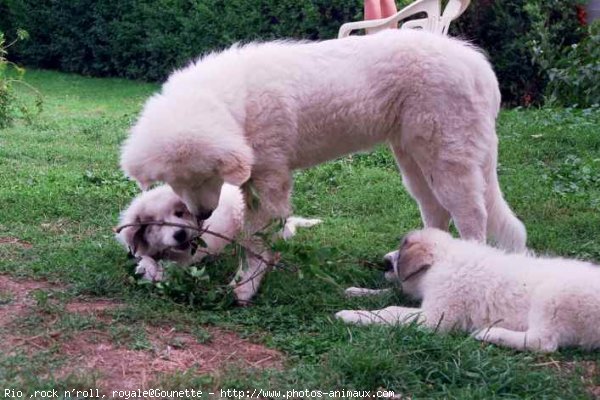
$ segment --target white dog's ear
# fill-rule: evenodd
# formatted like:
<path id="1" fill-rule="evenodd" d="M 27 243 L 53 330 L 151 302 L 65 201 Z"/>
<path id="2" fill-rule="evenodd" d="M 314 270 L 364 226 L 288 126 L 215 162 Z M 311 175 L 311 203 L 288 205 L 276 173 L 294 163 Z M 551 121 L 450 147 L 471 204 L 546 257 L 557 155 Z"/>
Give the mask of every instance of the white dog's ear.
<path id="1" fill-rule="evenodd" d="M 148 225 L 140 225 L 138 226 L 129 226 L 123 229 L 119 234 L 123 242 L 129 249 L 132 255 L 136 256 L 139 253 L 143 253 L 147 248 L 147 242 L 145 238 L 145 231 Z"/>
<path id="2" fill-rule="evenodd" d="M 241 148 L 228 152 L 219 159 L 219 172 L 224 181 L 229 184 L 236 186 L 240 186 L 250 179 L 252 171 L 253 157 L 252 152 L 248 146 L 244 145 Z"/>

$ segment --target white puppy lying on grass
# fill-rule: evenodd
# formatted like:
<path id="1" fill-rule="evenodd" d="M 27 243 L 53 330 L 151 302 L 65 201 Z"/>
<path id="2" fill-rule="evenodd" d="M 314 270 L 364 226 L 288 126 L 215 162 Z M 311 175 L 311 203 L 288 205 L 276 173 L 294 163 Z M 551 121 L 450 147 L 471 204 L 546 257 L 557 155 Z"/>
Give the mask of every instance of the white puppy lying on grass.
<path id="1" fill-rule="evenodd" d="M 527 255 L 506 253 L 479 243 L 452 238 L 448 233 L 430 228 L 408 234 L 398 250 L 386 255 L 386 261 L 393 269 L 393 274 L 401 283 L 404 292 L 422 302 L 421 308 L 392 307 L 371 311 L 347 310 L 338 312 L 335 316 L 349 323 L 366 324 L 403 324 L 418 322 L 430 328 L 443 330 L 458 329 L 474 333 L 476 339 L 520 350 L 553 351 L 564 346 L 580 346 L 587 349 L 600 347 L 600 267 L 587 262 L 558 258 L 535 257 Z"/>
<path id="2" fill-rule="evenodd" d="M 209 218 L 201 224 L 203 228 L 222 236 L 217 236 L 206 232 L 200 237 L 207 247 L 196 246 L 199 233 L 197 220 L 188 210 L 184 203 L 169 186 L 163 185 L 142 193 L 136 197 L 122 213 L 119 222 L 121 229 L 117 235 L 117 239 L 130 250 L 132 255 L 139 258 L 136 272 L 144 275 L 145 279 L 156 281 L 163 279 L 163 271 L 158 261 L 163 260 L 175 261 L 183 266 L 199 262 L 208 254 L 213 255 L 219 254 L 230 241 L 225 238 L 235 239 L 243 228 L 245 204 L 240 189 L 234 185 L 224 184 L 220 196 L 218 206 Z M 320 219 L 308 219 L 297 217 L 288 217 L 280 235 L 285 239 L 292 237 L 298 227 L 309 227 L 321 223 Z M 189 229 L 179 226 L 144 224 L 144 222 L 161 222 L 189 226 Z"/>

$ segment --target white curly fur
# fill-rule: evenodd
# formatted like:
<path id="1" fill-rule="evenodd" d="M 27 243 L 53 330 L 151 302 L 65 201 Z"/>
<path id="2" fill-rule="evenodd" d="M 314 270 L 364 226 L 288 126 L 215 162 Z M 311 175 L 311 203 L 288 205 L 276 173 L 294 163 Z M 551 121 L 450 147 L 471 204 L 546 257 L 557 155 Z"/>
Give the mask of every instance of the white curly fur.
<path id="1" fill-rule="evenodd" d="M 472 46 L 459 40 L 415 30 L 387 30 L 378 34 L 319 42 L 272 42 L 235 46 L 225 51 L 209 55 L 170 76 L 160 92 L 148 101 L 123 148 L 120 166 L 144 188 L 157 180 L 168 183 L 196 216 L 216 208 L 222 182 L 241 186 L 246 195 L 258 194 L 259 206 L 246 212 L 245 228 L 250 234 L 259 230 L 275 219 L 289 216 L 293 170 L 309 167 L 349 153 L 368 149 L 379 143 L 389 143 L 395 155 L 407 187 L 418 202 L 425 226 L 447 229 L 451 217 L 463 238 L 485 241 L 488 234 L 503 248 L 519 251 L 525 249 L 526 231 L 503 199 L 496 176 L 497 142 L 494 123 L 501 103 L 496 77 L 486 58 Z M 255 277 L 235 290 L 239 301 L 249 300 L 255 293 L 267 266 L 250 257 L 246 275 Z M 253 243 L 255 251 L 269 257 L 264 244 Z"/>
<path id="2" fill-rule="evenodd" d="M 371 311 L 355 310 L 342 310 L 335 316 L 349 323 L 368 324 L 401 324 L 417 321 L 430 328 L 442 330 L 457 329 L 473 333 L 476 339 L 520 350 L 554 351 L 560 347 L 579 346 L 587 349 L 600 348 L 600 267 L 587 262 L 562 258 L 537 257 L 525 254 L 510 254 L 480 243 L 452 238 L 447 232 L 430 228 L 408 234 L 399 250 L 386 256 L 394 265 L 395 275 L 401 282 L 403 292 L 423 302 L 420 308 L 394 307 Z"/>

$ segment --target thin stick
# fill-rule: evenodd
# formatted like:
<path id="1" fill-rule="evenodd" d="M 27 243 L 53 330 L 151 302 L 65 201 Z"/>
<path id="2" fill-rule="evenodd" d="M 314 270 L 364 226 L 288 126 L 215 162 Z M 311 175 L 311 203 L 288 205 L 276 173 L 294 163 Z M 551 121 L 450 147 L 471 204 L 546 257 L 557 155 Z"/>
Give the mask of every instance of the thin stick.
<path id="1" fill-rule="evenodd" d="M 275 267 L 277 264 L 266 259 L 261 255 L 248 248 L 248 247 L 241 244 L 234 239 L 213 231 L 207 229 L 185 224 L 175 223 L 163 221 L 139 221 L 141 222 L 124 224 L 114 228 L 113 231 L 116 233 L 120 233 L 124 228 L 147 225 L 170 226 L 195 230 L 201 235 L 206 233 L 228 241 L 241 247 L 246 252 L 257 259 L 260 262 L 266 264 L 268 269 L 263 272 L 268 272 L 269 269 Z M 246 279 L 233 285 L 228 286 L 238 287 L 251 281 L 262 273 L 261 269 L 259 267 L 256 272 Z"/>
<path id="2" fill-rule="evenodd" d="M 124 229 L 128 227 L 131 227 L 147 225 L 170 226 L 191 229 L 196 231 L 200 233 L 200 235 L 206 233 L 214 236 L 228 241 L 233 244 L 237 244 L 250 254 L 266 264 L 271 266 L 275 266 L 276 264 L 268 261 L 263 257 L 259 254 L 251 250 L 234 239 L 208 229 L 203 228 L 199 228 L 191 225 L 167 222 L 163 221 L 147 221 L 143 222 L 124 224 L 119 226 L 113 229 L 114 232 L 118 234 Z"/>

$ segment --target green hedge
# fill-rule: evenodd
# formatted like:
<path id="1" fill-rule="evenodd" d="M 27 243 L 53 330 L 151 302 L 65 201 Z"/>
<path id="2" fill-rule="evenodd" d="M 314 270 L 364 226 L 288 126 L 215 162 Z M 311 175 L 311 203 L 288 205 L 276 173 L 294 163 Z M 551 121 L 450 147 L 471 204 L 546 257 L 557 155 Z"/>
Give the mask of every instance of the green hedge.
<path id="1" fill-rule="evenodd" d="M 541 103 L 544 99 L 545 89 L 549 79 L 549 71 L 554 65 L 558 56 L 568 47 L 581 39 L 585 31 L 578 18 L 577 9 L 586 0 L 474 0 L 465 13 L 451 28 L 451 34 L 461 36 L 484 48 L 490 58 L 498 76 L 504 102 L 511 104 L 520 104 L 527 105 Z"/>
<path id="2" fill-rule="evenodd" d="M 237 41 L 291 37 L 309 39 L 334 38 L 341 23 L 359 19 L 362 14 L 362 0 L 317 0 L 309 1 L 273 0 L 25 0 L 4 0 L 6 10 L 0 9 L 0 29 L 9 32 L 18 26 L 27 29 L 32 40 L 17 49 L 18 60 L 28 65 L 100 76 L 112 75 L 145 80 L 161 80 L 176 67 L 205 52 L 225 47 Z"/>
<path id="3" fill-rule="evenodd" d="M 546 90 L 550 103 L 562 106 L 576 106 L 584 108 L 600 106 L 600 20 L 596 20 L 589 28 L 587 34 L 578 44 L 567 48 L 559 59 L 549 71 L 549 81 Z"/>
<path id="4" fill-rule="evenodd" d="M 30 33 L 32 39 L 14 50 L 15 60 L 30 66 L 55 69 L 98 76 L 117 76 L 148 80 L 161 80 L 176 67 L 205 52 L 226 47 L 237 41 L 262 40 L 277 38 L 327 39 L 335 37 L 341 23 L 362 19 L 362 0 L 0 0 L 0 29 L 8 34 L 22 27 Z M 549 55 L 564 53 L 565 47 L 578 41 L 581 35 L 575 6 L 582 0 L 473 0 L 468 10 L 452 28 L 452 33 L 468 39 L 482 47 L 489 55 L 498 75 L 504 100 L 513 104 L 529 104 L 541 101 L 553 62 Z M 401 0 L 402 5 L 411 0 Z"/>

